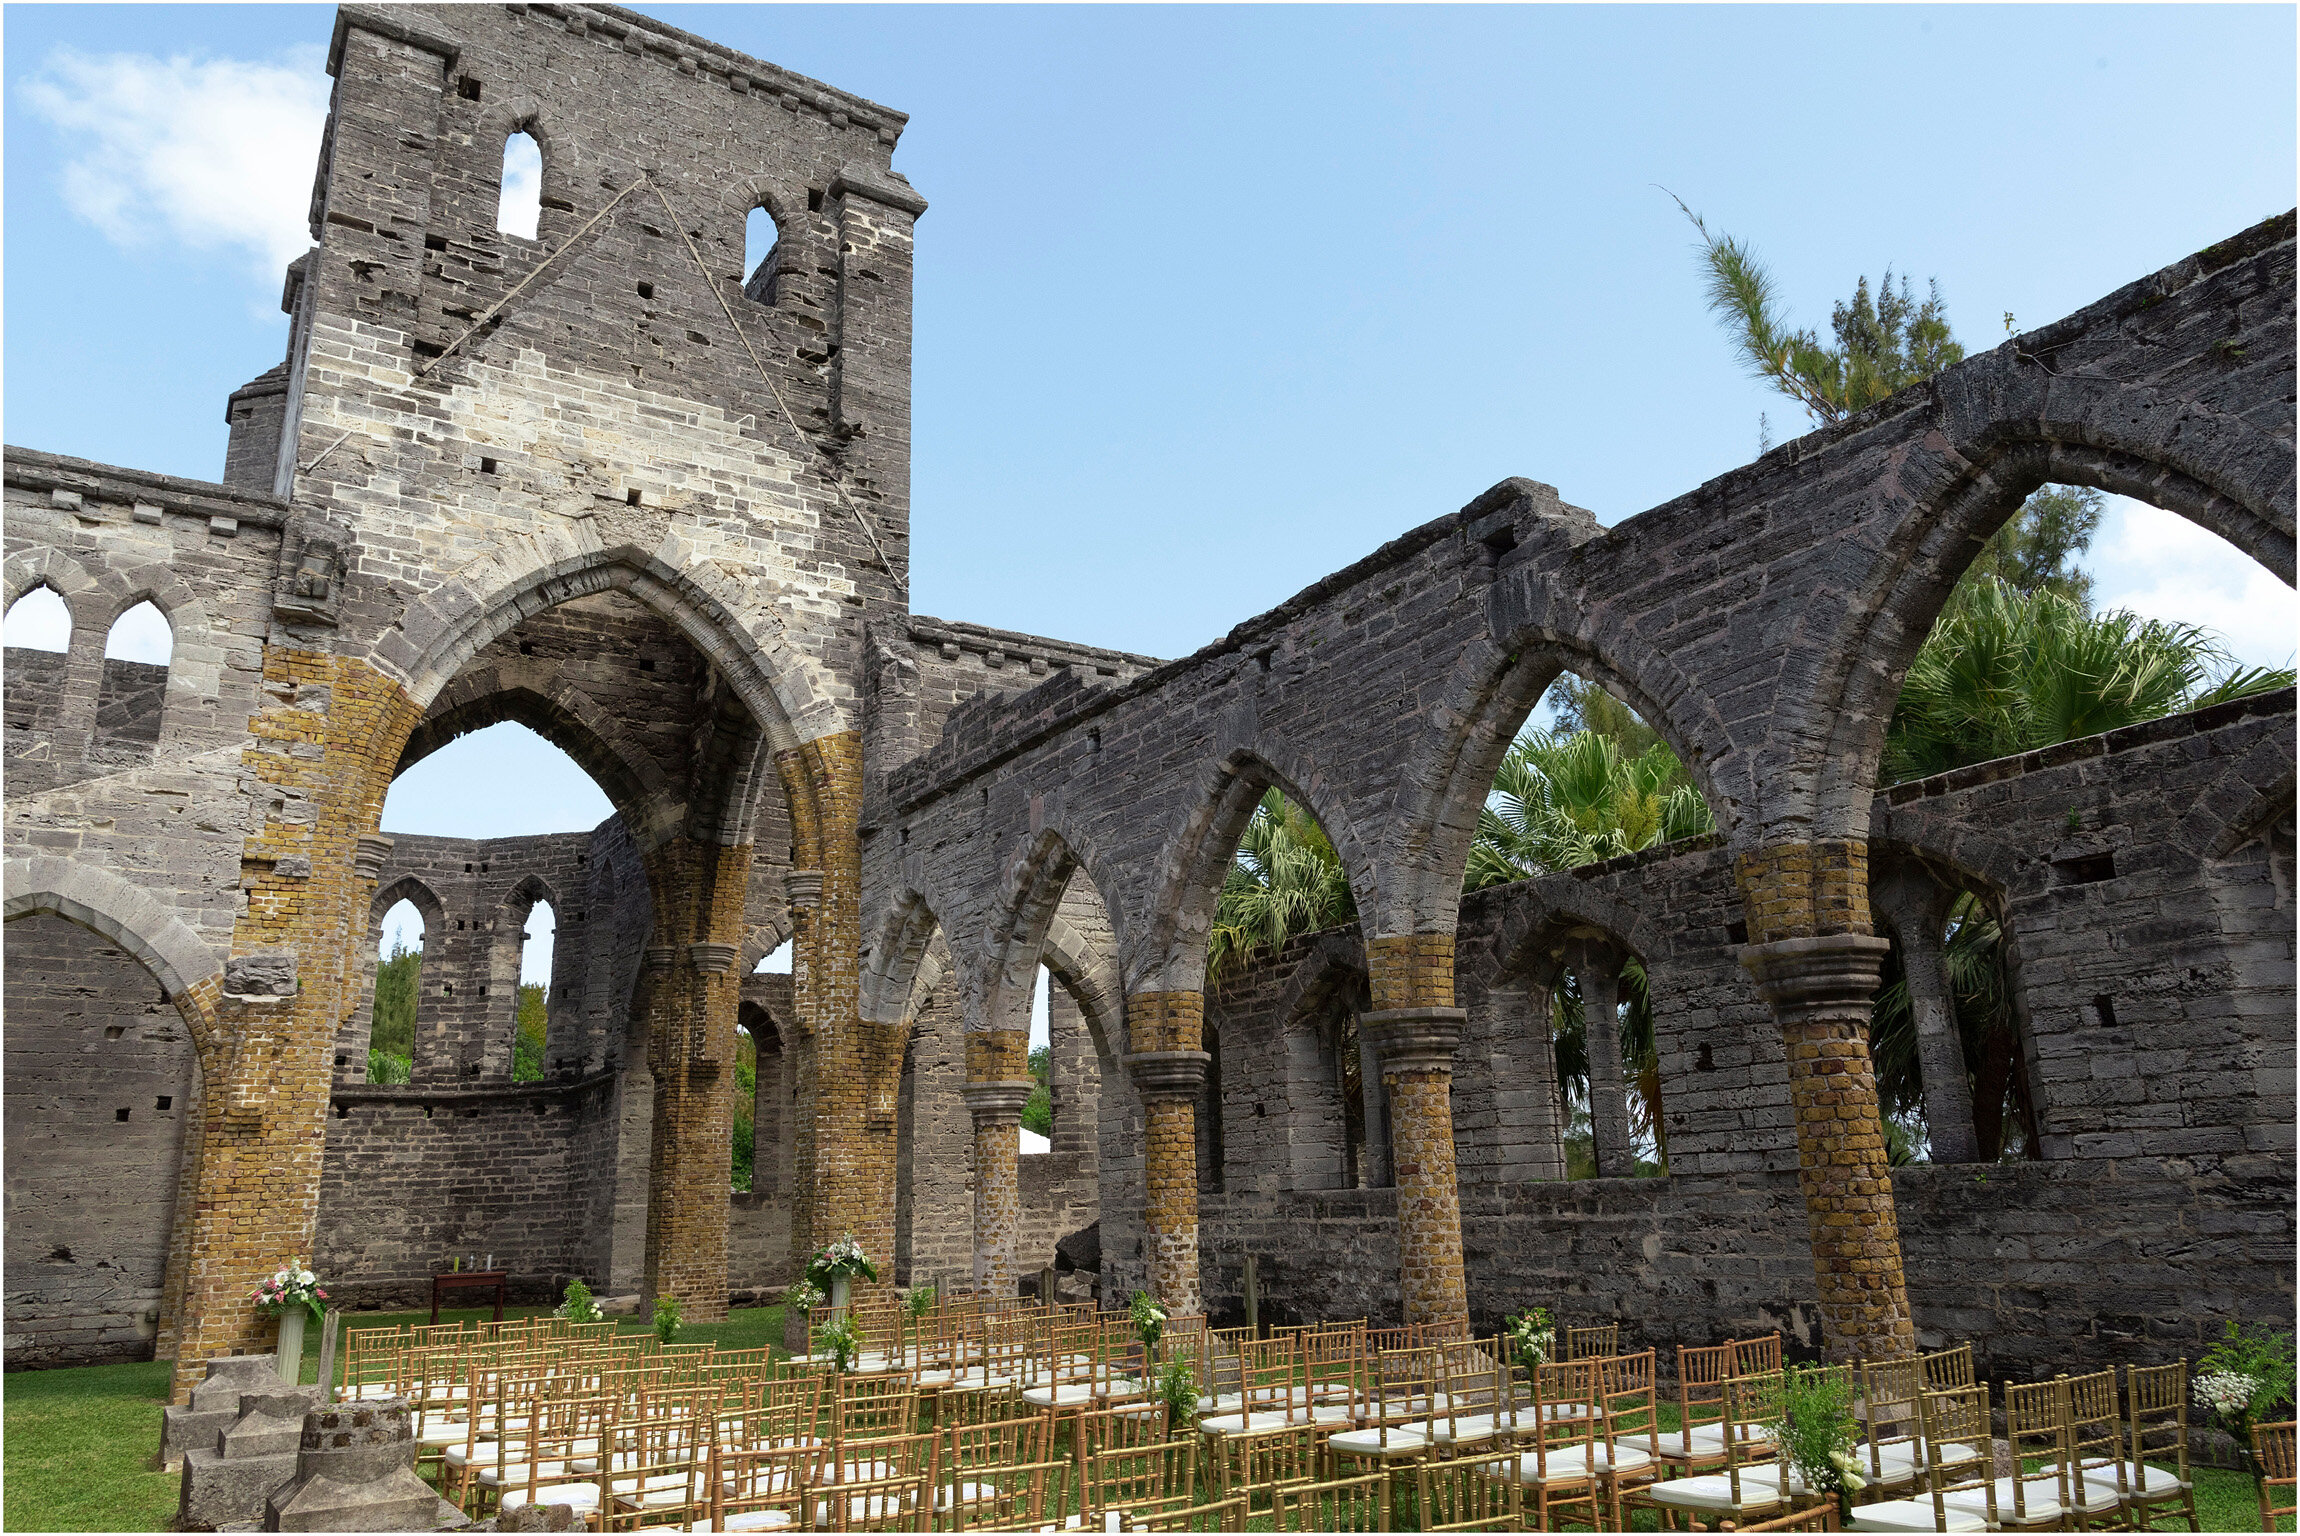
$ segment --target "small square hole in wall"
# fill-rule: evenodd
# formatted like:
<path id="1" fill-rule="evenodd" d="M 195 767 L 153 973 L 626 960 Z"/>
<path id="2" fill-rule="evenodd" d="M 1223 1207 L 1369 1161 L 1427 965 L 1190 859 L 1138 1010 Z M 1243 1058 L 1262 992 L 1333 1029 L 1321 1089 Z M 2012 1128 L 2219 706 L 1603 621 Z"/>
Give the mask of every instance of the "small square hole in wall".
<path id="1" fill-rule="evenodd" d="M 636 488 L 632 488 L 627 491 L 626 497 L 627 505 L 637 507 L 642 505 L 642 492 Z"/>
<path id="2" fill-rule="evenodd" d="M 482 474 L 492 475 L 496 474 L 498 469 L 498 461 L 490 457 L 482 457 L 480 461 L 480 470 Z"/>
<path id="3" fill-rule="evenodd" d="M 446 252 L 448 243 L 444 237 L 435 235 L 426 235 L 423 242 L 425 250 L 436 253 Z"/>
<path id="4" fill-rule="evenodd" d="M 116 1110 L 116 1121 L 123 1122 L 129 1121 L 131 1113 L 130 1109 L 124 1107 Z"/>
<path id="5" fill-rule="evenodd" d="M 107 1040 L 115 1040 L 123 1037 L 125 1031 L 123 1026 L 106 1026 L 104 1033 Z"/>
<path id="6" fill-rule="evenodd" d="M 172 1106 L 172 1095 L 158 1095 L 156 1099 L 156 1109 L 160 1111 L 169 1111 Z"/>
<path id="7" fill-rule="evenodd" d="M 656 669 L 656 663 L 652 658 L 640 660 L 639 667 L 642 672 L 653 673 Z"/>
<path id="8" fill-rule="evenodd" d="M 464 99 L 477 102 L 482 99 L 482 82 L 470 76 L 459 77 L 457 85 L 458 95 Z"/>
<path id="9" fill-rule="evenodd" d="M 532 643 L 522 643 L 520 647 L 520 654 L 524 656 L 533 656 L 535 653 L 534 647 Z"/>
<path id="10" fill-rule="evenodd" d="M 824 205 L 824 189 L 816 187 L 809 187 L 807 195 L 807 207 L 810 212 L 822 212 Z"/>
<path id="11" fill-rule="evenodd" d="M 654 284 L 642 281 L 636 284 L 636 290 L 639 296 L 645 299 L 653 299 L 655 295 Z"/>

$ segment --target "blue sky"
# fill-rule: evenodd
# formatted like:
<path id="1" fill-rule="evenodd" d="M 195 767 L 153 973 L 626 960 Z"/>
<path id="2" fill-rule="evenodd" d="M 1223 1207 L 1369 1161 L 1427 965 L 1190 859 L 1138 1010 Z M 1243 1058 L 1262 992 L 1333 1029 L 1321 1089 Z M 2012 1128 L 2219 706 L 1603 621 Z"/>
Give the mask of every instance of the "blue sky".
<path id="1" fill-rule="evenodd" d="M 1687 225 L 1661 186 L 1759 249 L 1798 319 L 1824 326 L 1831 301 L 1886 265 L 1939 282 L 1960 337 L 1976 348 L 2053 318 L 2294 203 L 2295 13 L 2289 6 L 641 7 L 671 22 L 911 113 L 896 162 L 933 204 L 918 228 L 913 594 L 916 610 L 1164 655 L 1184 654 L 1392 536 L 1521 473 L 1616 522 L 1751 458 L 1764 412 L 1779 440 L 1805 429 L 1795 408 L 1740 375 L 1703 304 Z M 4 13 L 7 441 L 203 478 L 221 472 L 224 395 L 282 355 L 279 266 L 303 241 L 331 12 L 323 7 L 11 6 Z M 2215 625 L 2247 661 L 2282 664 L 2294 652 L 2292 594 L 2216 540 L 2153 510 L 2117 504 L 2093 552 L 2099 602 Z M 394 789 L 387 828 L 505 834 L 592 824 L 606 802 L 518 727 L 499 727 L 430 759 Z"/>

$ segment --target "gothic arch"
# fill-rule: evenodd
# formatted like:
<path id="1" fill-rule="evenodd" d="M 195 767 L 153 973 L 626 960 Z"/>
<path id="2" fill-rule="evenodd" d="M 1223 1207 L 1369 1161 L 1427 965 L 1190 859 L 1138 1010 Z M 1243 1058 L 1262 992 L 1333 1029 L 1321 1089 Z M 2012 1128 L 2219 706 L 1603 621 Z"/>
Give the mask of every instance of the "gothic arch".
<path id="1" fill-rule="evenodd" d="M 153 974 L 186 1021 L 204 1078 L 213 1074 L 218 1042 L 211 1012 L 221 995 L 223 965 L 211 948 L 176 915 L 146 891 L 109 872 L 67 858 L 36 856 L 6 859 L 4 867 L 5 904 L 0 906 L 0 921 L 51 912 L 118 944 Z"/>

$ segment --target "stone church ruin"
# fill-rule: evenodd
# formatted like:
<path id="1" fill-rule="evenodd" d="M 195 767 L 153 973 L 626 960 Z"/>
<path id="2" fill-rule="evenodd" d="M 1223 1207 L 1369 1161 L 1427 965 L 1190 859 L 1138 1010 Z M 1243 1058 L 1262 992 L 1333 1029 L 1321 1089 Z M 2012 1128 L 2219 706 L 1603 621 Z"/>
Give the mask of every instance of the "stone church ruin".
<path id="1" fill-rule="evenodd" d="M 220 483 L 7 449 L 6 603 L 46 588 L 71 614 L 68 650 L 6 652 L 6 1345 L 10 1366 L 171 1356 L 181 1402 L 207 1359 L 270 1347 L 249 1291 L 288 1254 L 304 1254 L 354 1304 L 416 1303 L 451 1254 L 491 1253 L 532 1301 L 579 1275 L 604 1292 L 678 1296 L 694 1321 L 793 1278 L 793 1257 L 849 1230 L 901 1280 L 965 1280 L 1006 1293 L 1058 1260 L 1114 1300 L 1149 1286 L 1175 1311 L 1236 1315 L 1251 1255 L 1264 1317 L 1494 1318 L 1538 1300 L 1666 1345 L 1777 1325 L 1803 1350 L 1870 1357 L 1954 1333 L 1992 1354 L 1983 1369 L 2179 1356 L 2235 1315 L 2289 1315 L 2294 1301 L 2294 699 L 2289 689 L 1878 792 L 1879 746 L 1905 667 L 1981 540 L 2048 481 L 2136 496 L 2191 519 L 2294 579 L 2294 219 L 2277 217 L 1610 529 L 1539 482 L 1508 478 L 1178 661 L 915 615 L 908 604 L 911 282 L 923 198 L 891 165 L 905 116 L 613 6 L 344 7 L 306 254 L 287 269 L 288 357 L 233 395 Z M 1864 1042 L 1887 950 L 1922 977 L 1948 895 L 1976 892 L 2008 932 L 2035 1142 L 2026 1161 L 1888 1167 Z M 1547 688 L 1569 670 L 1632 704 L 1689 765 L 1717 833 L 1462 897 L 1470 836 L 1503 752 Z M 591 833 L 468 841 L 380 831 L 393 776 L 463 734 L 505 720 L 533 727 L 591 773 L 616 813 Z M 1669 1170 L 1632 1179 L 1614 1118 L 1598 1117 L 1599 1178 L 1567 1179 L 1547 1020 L 1565 976 L 1599 1009 L 1630 959 L 1650 978 Z M 1312 811 L 1341 856 L 1359 916 L 1207 985 L 1207 927 L 1241 831 L 1270 787 Z M 426 926 L 410 1082 L 366 1080 L 378 933 L 403 898 Z M 558 921 L 542 1078 L 512 1074 L 519 937 L 539 901 Z M 1054 1150 L 1018 1157 L 1032 987 L 1053 974 Z M 542 216 L 534 239 L 497 230 L 503 148 L 516 132 L 542 148 Z M 728 1191 L 739 1025 L 757 1049 L 752 1191 Z M 103 658 L 112 621 L 150 601 L 173 634 L 166 667 Z M 778 231 L 769 260 L 744 271 L 744 220 L 763 207 Z M 754 973 L 788 939 L 790 976 Z"/>

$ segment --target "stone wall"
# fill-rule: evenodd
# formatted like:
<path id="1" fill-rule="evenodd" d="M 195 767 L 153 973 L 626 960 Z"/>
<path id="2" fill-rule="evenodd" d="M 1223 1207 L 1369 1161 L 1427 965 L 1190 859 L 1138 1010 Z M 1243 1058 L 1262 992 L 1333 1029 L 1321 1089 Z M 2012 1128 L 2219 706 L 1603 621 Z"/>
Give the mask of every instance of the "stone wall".
<path id="1" fill-rule="evenodd" d="M 52 913 L 9 921 L 1 954 L 8 975 L 8 1017 L 5 1038 L 5 1155 L 9 1171 L 5 1220 L 6 1367 L 151 1359 L 168 1254 L 185 1128 L 197 1114 L 198 1068 L 184 1021 L 150 972 L 116 946 Z"/>
<path id="2" fill-rule="evenodd" d="M 2004 911 L 2044 1131 L 2043 1160 L 1898 1168 L 1893 1177 L 1907 1280 L 1921 1343 L 1974 1342 L 1985 1371 L 2014 1377 L 2199 1354 L 2224 1318 L 2283 1318 L 2294 1306 L 2290 838 L 2294 698 L 2289 690 L 1899 787 L 1876 807 L 1881 842 L 1960 874 Z M 1808 1354 L 1819 1346 L 1815 1289 L 1777 1035 L 1736 960 L 1733 875 L 1721 852 L 1701 840 L 1466 897 L 1456 973 L 1471 1017 L 1453 1085 L 1472 1316 L 1483 1326 L 1531 1304 L 1668 1349 L 1777 1326 Z M 1220 988 L 1209 1005 L 1225 1046 L 1223 1191 L 1201 1193 L 1202 1282 L 1210 1311 L 1237 1314 L 1244 1255 L 1258 1256 L 1265 1317 L 1397 1316 L 1395 1191 L 1333 1188 L 1332 1108 L 1302 1099 L 1301 1028 L 1362 965 L 1354 929 L 1306 937 Z M 1554 951 L 1572 934 L 1597 934 L 1648 964 L 1671 1170 L 1664 1178 L 1525 1181 L 1506 1177 L 1509 1116 L 1494 1107 L 1509 1063 L 1546 1050 Z M 2127 1002 L 2103 1021 L 2090 982 L 2055 968 L 2088 967 Z M 2117 934 L 2113 950 L 2079 936 Z"/>

